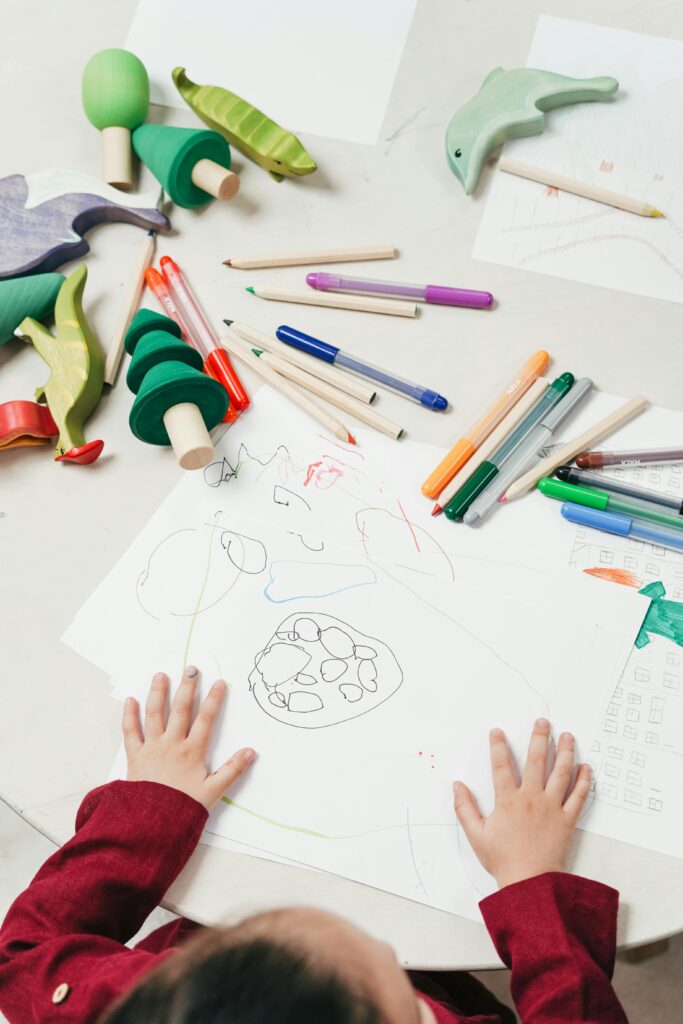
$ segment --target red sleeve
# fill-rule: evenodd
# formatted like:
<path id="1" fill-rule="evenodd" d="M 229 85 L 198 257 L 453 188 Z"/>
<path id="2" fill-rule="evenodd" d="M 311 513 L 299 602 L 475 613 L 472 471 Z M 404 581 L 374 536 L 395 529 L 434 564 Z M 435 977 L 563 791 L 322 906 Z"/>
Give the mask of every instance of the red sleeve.
<path id="1" fill-rule="evenodd" d="M 77 815 L 75 836 L 46 862 L 25 892 L 13 904 L 0 931 L 0 1008 L 12 1024 L 92 1021 L 143 972 L 159 961 L 156 953 L 143 949 L 129 949 L 124 945 L 141 927 L 193 852 L 208 814 L 197 801 L 174 789 L 154 783 L 117 781 L 93 791 L 83 801 Z M 68 987 L 66 998 L 55 1004 L 52 998 L 59 986 Z"/>
<path id="2" fill-rule="evenodd" d="M 548 873 L 508 886 L 481 902 L 480 907 L 487 927 L 502 960 L 512 970 L 511 991 L 523 1024 L 627 1024 L 627 1019 L 611 984 L 615 958 L 618 893 L 605 885 L 566 873 Z"/>

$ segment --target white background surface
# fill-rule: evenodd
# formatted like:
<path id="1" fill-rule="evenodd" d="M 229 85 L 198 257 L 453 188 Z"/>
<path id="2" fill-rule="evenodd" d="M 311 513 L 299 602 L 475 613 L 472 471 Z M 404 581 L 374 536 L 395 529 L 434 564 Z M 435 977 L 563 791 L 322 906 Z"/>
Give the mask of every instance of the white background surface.
<path id="1" fill-rule="evenodd" d="M 467 199 L 446 165 L 442 138 L 448 119 L 494 65 L 523 65 L 539 11 L 683 38 L 683 13 L 677 3 L 574 0 L 506 3 L 501 0 L 420 0 L 380 139 L 374 148 L 303 136 L 321 169 L 305 181 L 276 184 L 259 168 L 235 154 L 235 168 L 244 171 L 238 200 L 200 212 L 172 211 L 174 235 L 158 247 L 177 258 L 213 318 L 237 317 L 266 330 L 288 321 L 446 393 L 455 407 L 439 417 L 393 397 L 382 397 L 381 410 L 405 423 L 412 437 L 445 445 L 465 427 L 496 387 L 534 347 L 548 347 L 556 369 L 592 376 L 603 389 L 626 395 L 642 390 L 660 404 L 682 408 L 679 306 L 469 260 L 490 172 L 485 171 L 476 195 Z M 81 604 L 131 541 L 177 477 L 172 455 L 135 442 L 126 425 L 131 395 L 122 383 L 101 402 L 86 435 L 105 439 L 105 455 L 91 468 L 56 466 L 47 451 L 19 450 L 0 459 L 0 586 L 3 714 L 0 719 L 0 794 L 49 837 L 62 841 L 70 835 L 76 806 L 85 792 L 105 778 L 118 743 L 118 705 L 108 695 L 105 678 L 58 641 Z M 124 42 L 135 3 L 94 4 L 79 0 L 16 4 L 1 0 L 0 175 L 58 165 L 99 173 L 99 139 L 80 109 L 81 68 L 93 51 Z M 203 922 L 226 917 L 256 904 L 311 900 L 336 909 L 393 942 L 402 960 L 414 966 L 494 966 L 498 961 L 483 927 L 342 880 L 201 848 L 168 894 L 170 905 Z M 359 242 L 395 242 L 402 251 L 387 277 L 491 289 L 499 307 L 488 312 L 430 308 L 416 321 L 277 306 L 246 295 L 243 286 L 254 283 L 299 284 L 304 274 L 296 268 L 256 272 L 228 271 L 220 260 L 250 249 Z M 683 927 L 683 863 L 583 834 L 574 867 L 590 875 L 592 865 L 610 863 L 622 898 L 620 941 L 637 944 Z M 85 308 L 105 348 L 140 232 L 125 224 L 92 231 Z M 37 354 L 13 341 L 0 350 L 0 401 L 27 397 L 46 376 Z M 176 124 L 195 125 L 193 115 L 157 110 L 154 115 Z"/>

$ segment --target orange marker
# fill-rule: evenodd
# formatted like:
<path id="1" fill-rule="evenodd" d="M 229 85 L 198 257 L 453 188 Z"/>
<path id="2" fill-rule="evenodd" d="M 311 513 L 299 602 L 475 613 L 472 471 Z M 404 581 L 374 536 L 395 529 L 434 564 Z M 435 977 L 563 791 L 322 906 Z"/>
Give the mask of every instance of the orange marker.
<path id="1" fill-rule="evenodd" d="M 428 498 L 436 498 L 482 443 L 496 427 L 529 387 L 545 370 L 550 359 L 547 351 L 539 350 L 524 364 L 506 390 L 468 434 L 460 438 L 423 484 L 421 490 Z"/>

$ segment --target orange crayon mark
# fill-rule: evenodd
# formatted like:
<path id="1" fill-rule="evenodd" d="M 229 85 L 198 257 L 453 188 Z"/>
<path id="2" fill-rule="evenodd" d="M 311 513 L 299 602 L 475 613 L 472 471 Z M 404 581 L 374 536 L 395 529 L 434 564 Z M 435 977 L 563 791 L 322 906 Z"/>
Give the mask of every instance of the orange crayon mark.
<path id="1" fill-rule="evenodd" d="M 641 582 L 634 574 L 627 570 L 595 567 L 583 570 L 584 572 L 597 578 L 602 579 L 638 589 L 641 587 Z"/>

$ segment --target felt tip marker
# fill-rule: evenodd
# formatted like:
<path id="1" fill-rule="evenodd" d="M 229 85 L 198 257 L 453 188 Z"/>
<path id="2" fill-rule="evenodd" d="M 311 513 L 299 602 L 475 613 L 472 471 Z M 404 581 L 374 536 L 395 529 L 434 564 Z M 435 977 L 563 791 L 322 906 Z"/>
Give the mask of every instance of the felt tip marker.
<path id="1" fill-rule="evenodd" d="M 567 501 L 597 509 L 644 519 L 683 531 L 683 517 L 651 503 L 635 499 L 625 500 L 621 496 L 611 495 L 601 490 L 563 482 L 553 478 L 542 478 L 537 485 L 540 492 L 548 497 L 563 501 Z"/>
<path id="2" fill-rule="evenodd" d="M 471 525 L 484 519 L 504 497 L 509 486 L 537 461 L 540 461 L 543 448 L 551 441 L 554 432 L 566 418 L 585 397 L 592 387 L 592 379 L 581 377 L 543 419 L 533 427 L 508 458 L 498 474 L 467 510 L 464 517 L 465 525 Z"/>
<path id="3" fill-rule="evenodd" d="M 306 277 L 306 282 L 310 287 L 320 290 L 346 292 L 371 295 L 391 296 L 429 303 L 485 309 L 490 308 L 493 303 L 493 295 L 489 292 L 434 285 L 421 285 L 393 282 L 384 280 L 368 279 L 324 272 L 311 272 Z"/>
<path id="4" fill-rule="evenodd" d="M 448 405 L 448 399 L 434 391 L 412 383 L 378 367 L 360 360 L 332 345 L 285 325 L 281 325 L 276 331 L 276 337 L 282 342 L 308 354 L 353 373 L 372 380 L 409 398 L 428 408 L 438 411 L 445 410 Z"/>
<path id="5" fill-rule="evenodd" d="M 465 435 L 459 438 L 421 486 L 422 493 L 429 498 L 439 498 L 438 510 L 443 509 L 453 495 L 444 498 L 443 493 L 457 474 L 482 444 L 504 419 L 536 379 L 542 375 L 549 361 L 549 354 L 544 350 L 539 350 L 530 357 L 516 374 L 512 381 L 494 403 L 481 418 Z M 435 506 L 433 514 L 438 513 Z"/>
<path id="6" fill-rule="evenodd" d="M 484 462 L 472 476 L 456 493 L 444 509 L 446 517 L 454 521 L 462 520 L 469 508 L 495 477 L 510 456 L 533 428 L 567 393 L 574 382 L 573 374 L 567 372 L 560 375 L 548 388 L 526 416 L 488 460 Z"/>
<path id="7" fill-rule="evenodd" d="M 648 449 L 628 451 L 588 451 L 577 454 L 575 461 L 581 469 L 595 469 L 607 466 L 636 466 L 647 463 L 652 464 L 671 462 L 683 462 L 683 447 L 676 447 L 672 448 Z"/>
<path id="8" fill-rule="evenodd" d="M 620 478 L 578 469 L 570 465 L 559 466 L 555 471 L 555 476 L 561 481 L 614 493 L 626 497 L 648 502 L 673 511 L 683 517 L 683 502 L 680 497 L 675 497 L 633 484 Z"/>
<path id="9" fill-rule="evenodd" d="M 624 515 L 587 507 L 566 501 L 561 508 L 561 514 L 567 521 L 622 537 L 642 540 L 652 544 L 683 551 L 683 531 L 652 523 Z"/>

